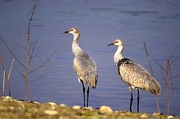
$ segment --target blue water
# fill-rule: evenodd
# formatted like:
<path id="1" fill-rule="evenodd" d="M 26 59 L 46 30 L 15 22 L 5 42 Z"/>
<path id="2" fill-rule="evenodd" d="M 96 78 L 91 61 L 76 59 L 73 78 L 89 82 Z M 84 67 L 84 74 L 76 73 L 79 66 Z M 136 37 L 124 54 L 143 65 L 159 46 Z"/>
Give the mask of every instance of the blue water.
<path id="1" fill-rule="evenodd" d="M 130 94 L 128 88 L 120 79 L 117 72 L 117 69 L 113 61 L 113 56 L 116 50 L 116 47 L 107 47 L 107 44 L 111 43 L 117 38 L 121 38 L 125 44 L 125 48 L 123 53 L 124 57 L 127 57 L 142 65 L 150 71 L 146 55 L 144 50 L 143 41 L 145 41 L 150 55 L 160 64 L 166 68 L 166 61 L 169 57 L 171 62 L 180 55 L 180 6 L 180 1 L 176 0 L 166 0 L 162 1 L 150 0 L 145 1 L 143 0 L 128 0 L 115 1 L 101 0 L 97 1 L 93 0 L 77 0 L 73 2 L 69 0 L 40 1 L 36 0 L 26 1 L 21 0 L 17 1 L 9 0 L 2 0 L 0 3 L 0 36 L 6 41 L 22 44 L 22 39 L 27 40 L 26 28 L 28 24 L 29 14 L 34 4 L 37 4 L 36 10 L 31 25 L 31 40 L 39 39 L 35 49 L 35 55 L 32 61 L 32 64 L 37 62 L 42 58 L 52 53 L 55 49 L 60 48 L 50 61 L 48 66 L 43 71 L 33 75 L 30 79 L 34 79 L 46 73 L 47 73 L 44 77 L 29 84 L 29 100 L 35 100 L 41 102 L 47 102 L 52 101 L 58 104 L 63 103 L 69 106 L 78 105 L 83 105 L 82 88 L 76 77 L 72 64 L 73 56 L 71 48 L 72 35 L 64 34 L 61 33 L 72 27 L 77 27 L 81 33 L 79 44 L 83 50 L 93 57 L 98 67 L 98 75 L 99 75 L 97 88 L 90 90 L 90 96 L 89 105 L 95 108 L 104 105 L 109 105 L 115 110 L 129 110 L 129 100 Z M 180 91 L 179 87 L 180 83 L 179 77 L 180 65 L 180 61 L 178 58 L 172 68 L 173 76 L 179 76 L 174 78 L 173 83 L 173 91 L 172 89 L 172 85 L 169 85 L 170 89 L 170 114 L 180 115 L 180 105 L 179 101 L 180 97 Z M 18 69 L 24 70 L 16 60 L 11 74 L 10 81 L 12 96 L 18 99 L 24 99 L 25 91 L 25 82 L 21 75 L 18 73 Z M 161 94 L 159 96 L 159 101 L 161 112 L 165 114 L 167 113 L 167 98 L 165 82 L 162 75 L 159 65 L 151 59 L 152 66 L 155 76 L 162 88 Z M 144 91 L 140 91 L 140 111 L 152 113 L 157 111 L 155 96 Z M 21 60 L 25 61 L 25 53 L 22 47 L 9 43 L 9 45 L 13 51 L 19 58 Z M 9 70 L 9 63 L 12 59 L 4 49 L 4 45 L 0 41 L 0 54 L 6 62 L 4 61 L 6 69 Z M 136 111 L 136 99 L 137 93 L 134 89 L 134 96 L 133 111 Z M 0 66 L 0 77 L 2 77 L 2 69 Z M 5 94 L 8 95 L 7 84 L 6 86 Z M 2 89 L 2 81 L 0 81 L 0 89 Z M 17 35 L 19 31 L 21 35 Z M 14 26 L 18 31 L 13 28 Z"/>

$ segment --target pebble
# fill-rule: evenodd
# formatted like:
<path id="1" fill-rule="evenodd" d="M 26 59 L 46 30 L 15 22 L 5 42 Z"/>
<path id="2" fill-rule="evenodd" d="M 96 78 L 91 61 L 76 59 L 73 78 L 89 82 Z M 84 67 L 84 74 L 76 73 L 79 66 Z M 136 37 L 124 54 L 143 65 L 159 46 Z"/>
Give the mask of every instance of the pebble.
<path id="1" fill-rule="evenodd" d="M 156 112 L 152 114 L 155 116 L 160 116 L 162 114 L 160 113 L 156 113 Z"/>
<path id="2" fill-rule="evenodd" d="M 170 116 L 169 114 L 168 119 L 173 119 L 175 117 L 171 115 Z"/>
<path id="3" fill-rule="evenodd" d="M 148 119 L 148 115 L 146 114 L 142 114 L 141 117 L 141 119 Z"/>
<path id="4" fill-rule="evenodd" d="M 78 105 L 76 105 L 71 108 L 76 109 L 77 109 L 77 110 L 82 108 Z"/>
<path id="5" fill-rule="evenodd" d="M 52 106 L 56 106 L 56 103 L 52 102 L 48 102 L 48 104 L 50 104 Z"/>
<path id="6" fill-rule="evenodd" d="M 99 112 L 103 114 L 106 113 L 112 113 L 114 111 L 108 106 L 102 106 L 99 108 Z"/>
<path id="7" fill-rule="evenodd" d="M 51 119 L 55 117 L 65 119 L 69 119 L 74 118 L 78 119 L 83 118 L 83 119 L 88 118 L 96 119 L 100 118 L 107 119 L 111 118 L 122 119 L 147 119 L 151 117 L 153 118 L 151 119 L 160 119 L 158 118 L 165 119 L 173 119 L 175 118 L 180 119 L 180 116 L 166 115 L 164 115 L 160 113 L 155 113 L 151 114 L 145 113 L 132 113 L 128 111 L 114 111 L 108 106 L 101 106 L 98 111 L 95 108 L 95 110 L 91 107 L 87 107 L 83 108 L 77 105 L 74 106 L 70 108 L 61 108 L 68 106 L 64 104 L 57 105 L 56 103 L 52 102 L 47 103 L 43 103 L 39 105 L 35 105 L 35 104 L 24 101 L 25 102 L 19 102 L 21 101 L 11 98 L 13 97 L 7 96 L 5 96 L 0 98 L 0 119 L 2 118 L 5 119 L 12 118 L 13 116 L 13 119 L 26 118 L 30 119 L 39 118 L 51 118 Z M 6 102 L 9 101 L 10 103 Z M 92 108 L 92 112 L 91 110 Z"/>
<path id="8" fill-rule="evenodd" d="M 63 104 L 58 105 L 62 107 L 67 107 L 67 105 Z"/>
<path id="9" fill-rule="evenodd" d="M 45 110 L 44 113 L 50 115 L 57 115 L 58 113 L 58 111 L 54 110 Z"/>
<path id="10" fill-rule="evenodd" d="M 33 104 L 37 104 L 40 105 L 42 103 L 36 102 L 38 101 L 34 101 Z"/>
<path id="11" fill-rule="evenodd" d="M 90 106 L 88 107 L 83 107 L 83 109 L 92 110 L 94 109 Z"/>
<path id="12" fill-rule="evenodd" d="M 16 101 L 10 96 L 5 96 L 3 100 L 4 101 Z"/>

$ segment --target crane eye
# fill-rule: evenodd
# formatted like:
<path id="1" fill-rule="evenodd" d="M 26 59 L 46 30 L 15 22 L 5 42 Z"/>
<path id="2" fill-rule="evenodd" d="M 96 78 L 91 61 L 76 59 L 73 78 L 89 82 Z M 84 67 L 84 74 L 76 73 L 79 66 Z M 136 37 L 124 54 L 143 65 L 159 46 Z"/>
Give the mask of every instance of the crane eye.
<path id="1" fill-rule="evenodd" d="M 118 41 L 115 41 L 115 43 L 118 43 Z"/>

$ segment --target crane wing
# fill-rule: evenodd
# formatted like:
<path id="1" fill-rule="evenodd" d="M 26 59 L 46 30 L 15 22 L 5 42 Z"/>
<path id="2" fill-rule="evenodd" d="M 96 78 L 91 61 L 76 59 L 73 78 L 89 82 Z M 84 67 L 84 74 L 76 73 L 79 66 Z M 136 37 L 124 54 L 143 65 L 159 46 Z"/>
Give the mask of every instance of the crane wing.
<path id="1" fill-rule="evenodd" d="M 84 52 L 76 56 L 75 57 L 73 63 L 75 72 L 77 73 L 78 79 L 83 81 L 85 83 L 91 88 L 95 88 L 96 87 L 98 78 L 97 69 L 96 63 L 94 61 L 89 55 Z"/>
<path id="2" fill-rule="evenodd" d="M 123 81 L 124 82 L 132 88 L 139 88 L 147 91 L 153 94 L 158 95 L 160 92 L 160 86 L 158 82 L 156 81 L 154 77 L 152 77 L 146 69 L 140 65 L 135 63 L 132 61 L 126 58 L 125 58 L 121 60 L 120 61 L 118 64 L 118 72 L 120 76 Z"/>

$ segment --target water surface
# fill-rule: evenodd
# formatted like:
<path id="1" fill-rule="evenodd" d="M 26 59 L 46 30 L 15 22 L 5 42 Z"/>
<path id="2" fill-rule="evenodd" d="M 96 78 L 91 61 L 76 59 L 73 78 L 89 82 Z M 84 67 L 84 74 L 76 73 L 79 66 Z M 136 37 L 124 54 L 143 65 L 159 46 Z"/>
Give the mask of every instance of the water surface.
<path id="1" fill-rule="evenodd" d="M 161 1 L 154 1 L 132 0 L 128 1 L 124 0 L 118 1 L 98 0 L 100 1 L 84 0 L 77 0 L 73 2 L 69 0 L 41 1 L 31 0 L 33 1 L 22 1 L 4 0 L 0 2 L 0 36 L 7 41 L 21 43 L 21 39 L 14 27 L 18 29 L 24 39 L 26 40 L 26 29 L 28 22 L 30 11 L 35 3 L 37 6 L 31 25 L 31 40 L 40 39 L 37 44 L 35 51 L 35 56 L 32 63 L 36 63 L 41 58 L 50 54 L 56 48 L 61 47 L 58 52 L 59 54 L 54 56 L 51 61 L 53 62 L 41 73 L 34 75 L 33 79 L 47 72 L 47 75 L 39 80 L 33 82 L 29 84 L 29 100 L 35 100 L 41 102 L 47 102 L 52 101 L 58 104 L 63 103 L 67 104 L 68 106 L 79 105 L 83 105 L 81 84 L 77 80 L 72 64 L 73 58 L 71 47 L 72 35 L 62 34 L 62 32 L 67 30 L 72 27 L 77 27 L 81 33 L 79 44 L 83 50 L 93 57 L 97 64 L 99 77 L 97 88 L 94 90 L 90 90 L 90 100 L 89 104 L 95 108 L 104 105 L 109 105 L 115 110 L 129 110 L 129 100 L 130 94 L 128 88 L 120 79 L 117 72 L 117 69 L 113 61 L 113 56 L 116 50 L 116 47 L 107 47 L 107 44 L 111 43 L 117 38 L 121 38 L 125 44 L 123 55 L 139 63 L 150 71 L 143 45 L 143 41 L 145 41 L 150 55 L 163 66 L 165 67 L 166 59 L 169 58 L 172 60 L 180 56 L 180 37 L 179 33 L 180 29 L 180 7 L 179 9 L 180 2 L 167 0 Z M 25 81 L 14 67 L 10 79 L 12 96 L 19 99 L 24 99 L 25 88 L 24 87 Z M 162 75 L 160 67 L 151 59 L 155 77 L 161 85 L 162 89 L 159 99 L 160 107 L 162 113 L 167 113 L 167 99 L 165 82 Z M 180 96 L 179 87 L 180 82 L 179 77 L 174 80 L 173 85 L 174 92 L 170 87 L 170 107 L 170 114 L 175 114 L 179 115 L 180 106 L 179 101 Z M 155 97 L 151 94 L 144 91 L 140 91 L 140 111 L 153 113 L 157 111 Z M 25 53 L 22 48 L 15 45 L 9 44 L 13 51 L 21 60 L 25 60 Z M 176 66 L 173 66 L 172 71 L 174 76 L 179 75 L 180 67 L 178 58 Z M 1 50 L 1 56 L 10 63 L 12 59 L 4 50 Z M 136 111 L 136 99 L 137 93 L 134 89 L 134 96 L 133 111 Z M 23 68 L 15 61 L 15 67 Z M 4 46 L 1 41 L 0 45 L 1 49 L 5 47 Z M 0 68 L 0 77 L 2 77 L 2 68 Z M 6 69 L 9 69 L 9 65 L 6 62 Z M 172 56 L 171 55 L 175 47 L 177 47 Z M 2 80 L 0 84 L 0 90 L 2 85 Z M 5 94 L 7 95 L 7 85 Z M 7 20 L 11 25 L 6 22 Z"/>

